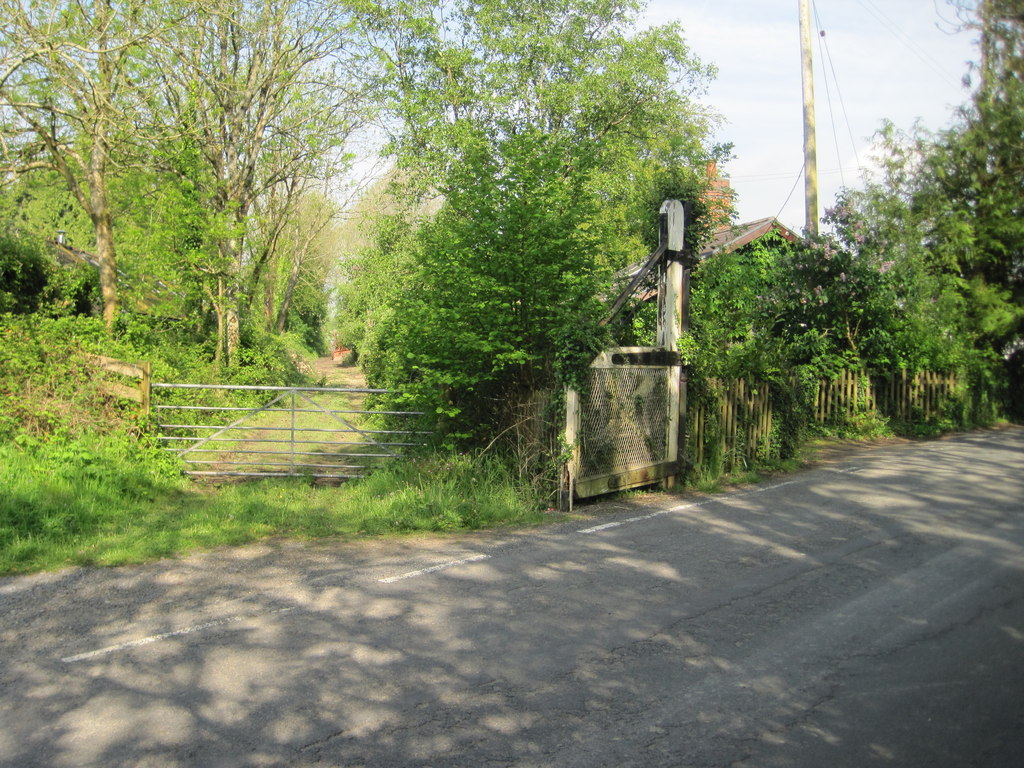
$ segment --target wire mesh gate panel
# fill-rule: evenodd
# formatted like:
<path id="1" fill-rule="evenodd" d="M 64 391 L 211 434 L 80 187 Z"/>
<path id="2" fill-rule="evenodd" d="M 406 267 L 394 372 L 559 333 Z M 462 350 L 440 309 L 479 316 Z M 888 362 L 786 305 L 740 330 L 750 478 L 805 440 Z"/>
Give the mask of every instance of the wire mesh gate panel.
<path id="1" fill-rule="evenodd" d="M 567 404 L 567 439 L 575 447 L 569 473 L 575 496 L 582 498 L 612 491 L 650 484 L 678 472 L 678 445 L 679 366 L 672 364 L 675 357 L 658 348 L 629 347 L 607 350 L 592 363 L 588 387 L 580 393 L 570 392 Z"/>
<path id="2" fill-rule="evenodd" d="M 214 477 L 279 477 L 300 476 L 321 479 L 345 480 L 360 477 L 385 462 L 400 458 L 405 450 L 421 445 L 427 433 L 408 429 L 384 429 L 381 422 L 384 417 L 406 418 L 424 415 L 418 412 L 379 411 L 362 407 L 367 394 L 383 394 L 385 390 L 341 388 L 253 386 L 153 383 L 152 388 L 177 392 L 179 402 L 157 403 L 153 409 L 159 418 L 160 441 L 186 463 L 186 475 Z M 232 401 L 232 394 L 265 400 L 252 407 L 225 404 Z"/>

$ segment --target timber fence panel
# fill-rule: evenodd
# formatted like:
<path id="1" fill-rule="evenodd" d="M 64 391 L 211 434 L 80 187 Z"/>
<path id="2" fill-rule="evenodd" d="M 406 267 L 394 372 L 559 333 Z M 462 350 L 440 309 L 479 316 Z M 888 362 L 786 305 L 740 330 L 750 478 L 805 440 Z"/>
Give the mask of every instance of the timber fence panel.
<path id="1" fill-rule="evenodd" d="M 688 427 L 688 459 L 693 470 L 732 472 L 739 462 L 753 463 L 781 455 L 781 445 L 776 443 L 772 428 L 776 417 L 771 404 L 771 389 L 767 383 L 754 383 L 743 380 L 725 380 L 707 379 L 706 393 L 690 411 Z M 933 420 L 941 417 L 959 391 L 960 383 L 955 374 L 932 372 L 910 375 L 905 369 L 874 375 L 863 369 L 846 369 L 833 378 L 819 380 L 811 406 L 813 419 L 820 424 L 842 425 L 863 416 L 875 415 L 889 418 L 898 423 Z M 790 386 L 800 386 L 795 379 Z"/>
<path id="2" fill-rule="evenodd" d="M 899 423 L 918 421 L 928 422 L 940 417 L 946 412 L 948 405 L 956 395 L 959 387 L 959 380 L 956 374 L 931 371 L 920 372 L 912 376 L 903 368 L 902 370 L 876 377 L 880 391 L 874 405 L 878 413 L 888 417 Z"/>
<path id="3" fill-rule="evenodd" d="M 777 446 L 772 445 L 772 430 L 774 419 L 769 385 L 765 383 L 752 383 L 742 379 L 725 381 L 706 380 L 709 395 L 690 410 L 688 431 L 689 461 L 694 469 L 712 469 L 712 465 L 720 460 L 722 472 L 732 471 L 739 465 L 748 465 L 778 453 Z"/>

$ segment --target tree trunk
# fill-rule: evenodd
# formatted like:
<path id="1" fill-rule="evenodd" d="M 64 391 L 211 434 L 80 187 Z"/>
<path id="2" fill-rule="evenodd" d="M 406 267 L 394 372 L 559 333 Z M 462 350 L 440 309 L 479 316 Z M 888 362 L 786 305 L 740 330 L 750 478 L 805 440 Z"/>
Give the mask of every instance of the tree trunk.
<path id="1" fill-rule="evenodd" d="M 211 296 L 215 309 L 217 321 L 217 340 L 214 361 L 223 364 L 224 358 L 226 331 L 226 327 L 224 305 L 224 282 L 222 277 L 218 277 L 218 294 L 216 298 Z"/>
<path id="2" fill-rule="evenodd" d="M 273 331 L 274 327 L 274 310 L 275 288 L 276 269 L 268 271 L 264 279 L 263 294 L 264 327 L 269 332 Z"/>
<path id="3" fill-rule="evenodd" d="M 119 310 L 119 298 L 117 280 L 116 259 L 111 220 L 109 211 L 105 211 L 95 217 L 96 255 L 99 266 L 99 278 L 103 307 L 103 316 L 107 329 L 111 329 Z"/>
<path id="4" fill-rule="evenodd" d="M 88 206 L 96 241 L 96 255 L 99 266 L 99 277 L 103 306 L 103 315 L 107 330 L 111 329 L 119 308 L 116 261 L 116 255 L 113 234 L 112 218 L 107 197 L 106 178 L 107 153 L 105 139 L 100 128 L 94 137 L 88 173 L 89 195 Z"/>
<path id="5" fill-rule="evenodd" d="M 237 361 L 237 356 L 240 345 L 240 320 L 242 309 L 239 295 L 242 267 L 241 243 L 239 238 L 231 238 L 219 244 L 221 254 L 225 257 L 226 263 L 232 264 L 233 273 L 228 276 L 228 283 L 224 288 L 222 299 L 225 322 L 225 334 L 226 350 L 225 363 L 229 366 L 234 366 Z M 243 218 L 245 214 L 239 214 L 239 221 Z"/>
<path id="6" fill-rule="evenodd" d="M 237 365 L 237 357 L 240 346 L 240 321 L 237 307 L 232 306 L 227 309 L 226 316 L 227 365 L 232 366 Z"/>
<path id="7" fill-rule="evenodd" d="M 301 259 L 296 258 L 293 261 L 283 299 L 279 309 L 277 321 L 277 333 L 284 333 L 288 313 L 296 285 L 300 274 L 301 264 Z"/>

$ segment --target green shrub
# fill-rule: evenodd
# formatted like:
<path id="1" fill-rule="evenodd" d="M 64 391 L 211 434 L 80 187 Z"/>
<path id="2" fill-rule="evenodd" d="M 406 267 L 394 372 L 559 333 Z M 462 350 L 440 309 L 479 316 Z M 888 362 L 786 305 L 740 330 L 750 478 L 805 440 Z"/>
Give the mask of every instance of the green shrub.
<path id="1" fill-rule="evenodd" d="M 34 311 L 38 308 L 40 295 L 46 286 L 48 277 L 47 265 L 40 250 L 30 243 L 9 235 L 0 235 L 0 313 L 8 312 L 21 314 Z"/>
<path id="2" fill-rule="evenodd" d="M 28 239 L 8 234 L 0 236 L 0 313 L 28 314 L 37 312 L 48 317 L 91 314 L 99 302 L 99 284 L 97 271 L 88 265 L 60 266 L 46 256 L 38 243 Z"/>

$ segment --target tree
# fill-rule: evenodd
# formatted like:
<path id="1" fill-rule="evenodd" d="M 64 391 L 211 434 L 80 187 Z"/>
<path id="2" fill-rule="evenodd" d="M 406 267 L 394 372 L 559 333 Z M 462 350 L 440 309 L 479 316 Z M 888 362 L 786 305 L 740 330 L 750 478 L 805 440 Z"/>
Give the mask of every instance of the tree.
<path id="1" fill-rule="evenodd" d="M 39 303 L 39 297 L 45 288 L 47 281 L 47 264 L 38 249 L 27 243 L 9 235 L 0 235 L 0 313 L 9 313 L 20 314 L 37 311 Z"/>
<path id="2" fill-rule="evenodd" d="M 737 250 L 711 254 L 694 268 L 691 307 L 691 342 L 694 348 L 688 356 L 696 374 L 712 378 L 749 378 L 753 380 L 768 380 L 785 371 L 790 363 L 789 353 L 773 333 L 774 313 L 768 309 L 768 298 L 779 281 L 783 280 L 782 263 L 791 256 L 795 246 L 779 234 L 772 232 Z"/>
<path id="3" fill-rule="evenodd" d="M 164 22 L 149 11 L 149 2 L 113 3 L 105 0 L 83 3 L 54 0 L 39 2 L 3 0 L 0 11 L 5 23 L 0 34 L 0 108 L 3 119 L 3 173 L 8 176 L 43 169 L 56 172 L 92 222 L 103 302 L 103 314 L 109 328 L 118 311 L 117 269 L 108 180 L 117 154 L 128 142 L 128 132 L 137 122 L 138 93 L 145 88 L 145 70 L 139 66 L 139 55 Z"/>
<path id="4" fill-rule="evenodd" d="M 220 261 L 216 292 L 211 291 L 218 319 L 217 355 L 230 363 L 239 344 L 239 326 L 264 275 L 276 241 L 272 236 L 265 239 L 263 249 L 249 248 L 250 218 L 259 197 L 273 194 L 294 202 L 285 189 L 303 179 L 326 178 L 347 167 L 346 142 L 365 119 L 369 108 L 366 97 L 373 83 L 373 70 L 362 61 L 363 51 L 347 5 L 341 2 L 309 3 L 298 0 L 270 0 L 256 4 L 233 0 L 210 0 L 195 5 L 188 24 L 181 25 L 159 66 L 165 80 L 162 108 L 199 151 L 208 170 L 209 188 L 202 191 L 217 226 Z M 295 211 L 275 204 L 263 208 L 287 219 Z M 285 219 L 263 224 L 270 232 Z"/>
<path id="5" fill-rule="evenodd" d="M 611 271 L 650 251 L 661 193 L 674 191 L 691 200 L 700 195 L 706 161 L 716 155 L 706 140 L 713 117 L 692 101 L 712 72 L 692 57 L 675 25 L 634 33 L 639 3 L 580 0 L 504 2 L 455 0 L 443 3 L 388 3 L 370 21 L 390 77 L 391 149 L 399 169 L 398 195 L 436 199 L 428 213 L 382 229 L 388 235 L 379 253 L 360 262 L 361 278 L 368 287 L 382 282 L 376 270 L 388 268 L 401 283 L 390 306 L 352 300 L 375 310 L 360 353 L 371 382 L 400 386 L 424 407 L 444 417 L 443 429 L 456 438 L 485 441 L 508 425 L 510 411 L 528 392 L 561 382 L 603 341 L 595 326 L 605 310 L 598 296 L 611 289 Z M 568 348 L 577 349 L 579 359 L 566 360 Z"/>
<path id="6" fill-rule="evenodd" d="M 976 329 L 990 348 L 1001 353 L 1024 333 L 1024 79 L 1024 3 L 1020 0 L 984 0 L 964 17 L 966 23 L 980 31 L 980 59 L 968 80 L 978 83 L 971 102 L 961 110 L 961 123 L 940 136 L 927 160 L 923 185 L 916 196 L 920 206 L 935 205 L 938 198 L 948 200 L 955 215 L 936 223 L 934 242 L 938 245 L 957 244 L 956 268 L 962 275 Z"/>
<path id="7" fill-rule="evenodd" d="M 331 249 L 331 235 L 339 214 L 339 206 L 321 191 L 307 185 L 292 191 L 297 200 L 289 205 L 294 212 L 286 219 L 270 215 L 269 220 L 283 224 L 273 230 L 270 250 L 275 256 L 269 260 L 265 294 L 265 316 L 269 329 L 281 334 L 287 330 L 289 317 L 294 307 L 297 293 L 318 294 L 317 303 L 326 304 L 327 296 L 326 282 L 334 254 Z"/>

